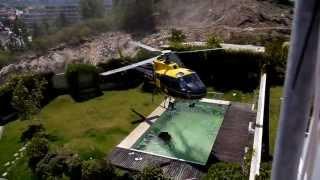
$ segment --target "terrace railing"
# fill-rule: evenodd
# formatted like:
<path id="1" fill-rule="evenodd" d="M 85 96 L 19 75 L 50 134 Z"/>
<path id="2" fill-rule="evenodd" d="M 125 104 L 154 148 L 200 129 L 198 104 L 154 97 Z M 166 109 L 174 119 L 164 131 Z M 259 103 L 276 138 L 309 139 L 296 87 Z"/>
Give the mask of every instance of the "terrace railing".
<path id="1" fill-rule="evenodd" d="M 262 142 L 263 131 L 264 113 L 265 106 L 266 88 L 267 75 L 263 74 L 261 77 L 259 95 L 258 103 L 256 120 L 254 134 L 253 150 L 251 162 L 249 180 L 254 180 L 257 174 L 258 176 L 259 174 L 261 160 Z"/>

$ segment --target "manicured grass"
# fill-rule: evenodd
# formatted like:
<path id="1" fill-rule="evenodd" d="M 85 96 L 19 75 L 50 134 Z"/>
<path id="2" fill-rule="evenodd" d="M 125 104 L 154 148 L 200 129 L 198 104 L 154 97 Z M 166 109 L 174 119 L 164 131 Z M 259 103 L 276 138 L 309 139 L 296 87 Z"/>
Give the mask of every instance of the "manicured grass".
<path id="1" fill-rule="evenodd" d="M 239 102 L 251 104 L 256 102 L 255 101 L 257 97 L 255 97 L 255 94 L 258 94 L 258 92 L 256 93 L 255 91 L 251 92 L 244 92 L 237 90 L 233 90 L 222 92 L 214 91 L 216 90 L 212 87 L 210 87 L 206 90 L 208 90 L 207 98 L 211 98 L 220 99 L 228 101 Z M 221 93 L 221 96 L 223 97 L 220 97 L 220 93 Z M 213 94 L 210 92 L 214 92 Z M 215 94 L 215 93 L 219 93 L 219 94 Z"/>
<path id="2" fill-rule="evenodd" d="M 106 156 L 137 124 L 131 124 L 132 121 L 139 119 L 130 109 L 133 108 L 142 114 L 147 115 L 153 111 L 160 103 L 163 99 L 161 95 L 156 95 L 153 104 L 151 98 L 151 94 L 142 92 L 138 87 L 137 89 L 122 91 L 115 91 L 105 92 L 104 95 L 82 103 L 77 103 L 72 100 L 70 96 L 60 96 L 43 108 L 39 116 L 40 119 L 50 136 L 51 144 L 51 149 L 62 148 L 78 153 L 82 159 L 87 159 L 91 157 L 97 158 L 101 158 Z M 6 125 L 3 137 L 0 141 L 0 173 L 2 174 L 4 170 L 3 165 L 6 162 L 14 159 L 13 154 L 23 145 L 19 140 L 22 131 L 33 122 L 27 121 L 16 121 Z M 28 169 L 25 159 L 21 159 L 9 174 L 10 179 L 18 179 L 22 177 L 26 179 L 30 178 L 31 174 Z"/>
<path id="3" fill-rule="evenodd" d="M 282 97 L 283 87 L 274 87 L 270 89 L 270 97 L 269 122 L 269 127 L 270 149 L 270 153 L 273 154 L 274 150 L 277 132 L 278 123 L 280 114 L 281 100 L 280 98 Z"/>

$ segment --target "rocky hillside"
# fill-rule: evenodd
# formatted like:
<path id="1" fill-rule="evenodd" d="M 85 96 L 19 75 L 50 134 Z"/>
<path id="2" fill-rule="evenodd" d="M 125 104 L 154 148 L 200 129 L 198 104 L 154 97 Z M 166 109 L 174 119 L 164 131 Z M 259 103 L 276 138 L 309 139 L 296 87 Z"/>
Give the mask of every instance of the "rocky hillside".
<path id="1" fill-rule="evenodd" d="M 159 6 L 159 12 L 169 13 L 169 18 L 163 17 L 163 14 L 159 14 L 163 20 L 162 22 L 166 24 L 185 27 L 196 27 L 203 26 L 207 27 L 218 26 L 223 26 L 243 28 L 250 27 L 288 27 L 291 25 L 292 15 L 292 9 L 286 6 L 273 3 L 269 1 L 261 0 L 203 0 L 199 1 L 191 0 L 181 0 L 173 1 L 161 0 Z"/>
<path id="2" fill-rule="evenodd" d="M 227 41 L 236 42 L 239 38 L 243 37 L 244 39 L 261 36 L 261 38 L 267 38 L 267 36 L 274 36 L 289 35 L 292 21 L 293 11 L 292 7 L 276 4 L 272 1 L 262 0 L 203 0 L 199 1 L 191 0 L 183 0 L 171 1 L 163 0 L 159 2 L 159 7 L 157 19 L 162 29 L 165 28 L 178 28 L 190 33 L 192 37 L 190 38 L 200 40 L 210 33 L 214 33 L 222 37 Z"/>
<path id="3" fill-rule="evenodd" d="M 244 44 L 248 43 L 259 44 L 278 36 L 282 36 L 289 37 L 292 20 L 292 8 L 287 6 L 278 5 L 266 0 L 203 0 L 199 1 L 195 0 L 178 0 L 174 1 L 168 0 L 157 0 L 155 6 L 155 13 L 158 32 L 140 37 L 135 37 L 135 40 L 140 40 L 149 45 L 156 47 L 167 43 L 171 28 L 177 28 L 183 30 L 189 41 L 204 41 L 209 34 L 213 33 L 223 38 L 225 42 Z M 136 52 L 136 48 L 129 45 L 129 41 L 132 39 L 132 35 L 122 32 L 110 32 L 92 38 L 91 40 L 76 47 L 70 47 L 63 45 L 50 50 L 47 54 L 41 56 L 29 55 L 25 55 L 20 57 L 18 62 L 5 67 L 0 70 L 0 79 L 3 79 L 13 72 L 22 72 L 26 71 L 47 72 L 49 71 L 60 72 L 64 69 L 66 64 L 79 62 L 84 63 L 97 64 L 100 62 L 105 62 L 113 58 L 119 57 L 120 53 L 125 56 L 133 56 Z"/>
<path id="4" fill-rule="evenodd" d="M 93 38 L 87 42 L 79 46 L 75 47 L 70 47 L 63 45 L 52 49 L 46 54 L 41 56 L 31 55 L 25 55 L 21 56 L 18 62 L 4 67 L 0 71 L 0 80 L 6 77 L 13 72 L 17 72 L 18 73 L 30 71 L 37 72 L 54 72 L 58 73 L 64 71 L 66 65 L 72 63 L 80 63 L 97 64 L 101 62 L 105 62 L 111 59 L 120 57 L 120 53 L 123 56 L 134 56 L 137 51 L 136 47 L 132 46 L 128 43 L 131 39 L 131 35 L 119 32 L 109 32 Z"/>

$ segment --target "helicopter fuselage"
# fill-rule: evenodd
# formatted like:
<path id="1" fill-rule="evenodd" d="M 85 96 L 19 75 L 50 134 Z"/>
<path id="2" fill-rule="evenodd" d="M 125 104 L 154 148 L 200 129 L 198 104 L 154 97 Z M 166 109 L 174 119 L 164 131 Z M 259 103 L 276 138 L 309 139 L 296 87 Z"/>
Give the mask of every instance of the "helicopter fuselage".
<path id="1" fill-rule="evenodd" d="M 178 67 L 180 66 L 176 63 L 171 62 L 164 59 L 159 59 L 154 61 L 154 71 L 155 85 L 167 94 L 174 97 L 178 97 L 186 99 L 199 99 L 205 96 L 207 91 L 206 87 L 197 74 L 193 71 L 189 69 Z"/>

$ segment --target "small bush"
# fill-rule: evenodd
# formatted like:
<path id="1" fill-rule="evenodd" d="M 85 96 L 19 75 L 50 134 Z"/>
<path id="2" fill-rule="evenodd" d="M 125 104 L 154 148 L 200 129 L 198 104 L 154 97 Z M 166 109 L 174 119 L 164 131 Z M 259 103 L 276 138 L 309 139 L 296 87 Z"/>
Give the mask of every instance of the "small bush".
<path id="1" fill-rule="evenodd" d="M 138 173 L 136 177 L 137 180 L 166 180 L 170 179 L 166 177 L 165 176 L 161 168 L 152 166 L 148 167 L 147 167 L 142 170 L 142 172 Z"/>
<path id="2" fill-rule="evenodd" d="M 70 179 L 71 180 L 80 180 L 81 178 L 82 166 L 82 162 L 79 157 L 74 155 L 67 159 L 65 163 L 66 163 L 67 169 L 65 173 Z"/>
<path id="3" fill-rule="evenodd" d="M 271 178 L 272 162 L 264 162 L 266 163 L 262 163 L 260 167 L 260 172 L 259 176 L 256 176 L 256 180 L 264 180 L 271 179 Z"/>
<path id="4" fill-rule="evenodd" d="M 240 165 L 241 164 L 225 163 L 218 163 L 214 164 L 210 167 L 208 172 L 206 176 L 202 179 L 205 180 L 221 180 L 219 179 L 228 180 L 240 180 L 248 179 L 248 177 L 242 173 L 242 169 Z"/>
<path id="5" fill-rule="evenodd" d="M 20 138 L 21 141 L 24 142 L 25 142 L 31 139 L 36 135 L 40 133 L 45 131 L 45 129 L 42 124 L 32 124 L 34 125 L 29 125 L 27 129 L 23 132 Z"/>
<path id="6" fill-rule="evenodd" d="M 116 177 L 116 175 L 114 167 L 110 164 L 108 163 L 104 160 L 89 160 L 82 163 L 82 179 L 85 180 L 90 180 L 94 179 L 97 180 L 112 179 Z"/>
<path id="7" fill-rule="evenodd" d="M 58 154 L 53 153 L 49 153 L 41 160 L 37 163 L 37 166 L 35 172 L 38 178 L 41 179 L 52 179 L 61 178 L 63 175 L 66 168 L 65 159 L 65 157 L 57 155 Z"/>
<path id="8" fill-rule="evenodd" d="M 186 37 L 181 30 L 173 29 L 171 31 L 171 35 L 169 39 L 170 42 L 173 43 L 180 43 L 185 41 Z"/>
<path id="9" fill-rule="evenodd" d="M 208 38 L 206 44 L 208 47 L 213 48 L 221 48 L 221 45 L 219 44 L 223 43 L 222 39 L 221 39 L 217 36 L 213 34 L 211 34 Z"/>
<path id="10" fill-rule="evenodd" d="M 26 150 L 28 158 L 28 164 L 30 168 L 34 171 L 35 171 L 37 165 L 40 160 L 45 157 L 48 152 L 49 148 L 49 147 L 47 139 L 43 138 L 36 137 L 32 138 L 27 147 L 27 150 Z"/>

